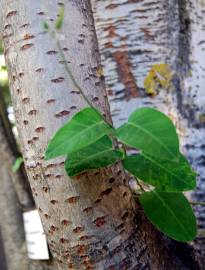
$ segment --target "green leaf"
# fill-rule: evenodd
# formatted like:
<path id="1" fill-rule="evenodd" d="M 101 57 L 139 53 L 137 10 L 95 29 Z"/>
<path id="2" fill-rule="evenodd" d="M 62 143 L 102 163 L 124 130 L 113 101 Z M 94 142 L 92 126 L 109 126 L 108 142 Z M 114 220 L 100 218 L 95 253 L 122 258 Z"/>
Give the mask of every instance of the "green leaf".
<path id="1" fill-rule="evenodd" d="M 181 193 L 159 192 L 161 191 L 153 190 L 155 191 L 147 192 L 143 193 L 140 197 L 140 202 L 147 216 L 154 225 L 161 231 L 168 236 L 178 241 L 185 242 L 193 240 L 196 236 L 196 219 L 194 215 L 193 211 L 188 201 L 185 196 Z"/>
<path id="2" fill-rule="evenodd" d="M 122 159 L 124 155 L 122 151 L 118 150 L 114 150 L 113 148 L 111 139 L 107 136 L 105 136 L 93 144 L 88 146 L 77 152 L 70 154 L 68 158 L 66 159 L 65 166 L 67 173 L 70 176 L 74 176 L 85 171 L 105 167 L 115 163 L 117 161 Z"/>
<path id="3" fill-rule="evenodd" d="M 76 152 L 89 145 L 95 142 L 104 136 L 104 135 L 112 133 L 113 131 L 112 127 L 107 124 L 103 119 L 99 112 L 91 108 L 85 108 L 79 112 L 75 115 L 73 117 L 70 121 L 57 131 L 53 138 L 50 142 L 47 148 L 45 157 L 47 160 L 53 158 L 64 155 L 70 154 Z"/>
<path id="4" fill-rule="evenodd" d="M 44 30 L 48 31 L 49 29 L 50 28 L 48 23 L 47 22 L 43 22 L 43 26 Z"/>
<path id="5" fill-rule="evenodd" d="M 177 159 L 179 154 L 179 142 L 175 127 L 170 119 L 162 113 L 154 109 L 148 108 L 141 108 L 132 113 L 127 123 L 116 130 L 116 135 L 121 142 L 128 145 L 141 150 L 152 156 L 163 159 Z"/>
<path id="6" fill-rule="evenodd" d="M 23 158 L 22 157 L 18 157 L 15 161 L 13 166 L 12 167 L 12 172 L 15 173 L 19 170 L 23 162 Z"/>
<path id="7" fill-rule="evenodd" d="M 0 43 L 0 54 L 3 54 L 4 53 L 4 49 L 3 48 Z"/>
<path id="8" fill-rule="evenodd" d="M 59 15 L 55 23 L 55 28 L 56 30 L 60 30 L 62 28 L 64 17 L 65 10 L 63 6 L 62 6 L 60 10 Z"/>
<path id="9" fill-rule="evenodd" d="M 161 190 L 166 191 L 185 191 L 194 189 L 196 185 L 196 174 L 192 170 L 188 162 L 185 157 L 181 153 L 180 156 L 179 161 L 166 160 L 162 160 L 154 158 L 144 153 L 132 156 L 126 158 L 123 162 L 124 168 L 131 173 L 141 180 L 147 183 L 156 187 Z"/>
<path id="10" fill-rule="evenodd" d="M 160 87 L 164 87 L 162 88 L 167 89 L 171 86 L 171 82 L 173 75 L 169 66 L 170 65 L 164 64 L 154 64 L 151 69 L 144 81 L 144 87 L 147 93 L 151 95 L 156 95 L 159 90 Z"/>

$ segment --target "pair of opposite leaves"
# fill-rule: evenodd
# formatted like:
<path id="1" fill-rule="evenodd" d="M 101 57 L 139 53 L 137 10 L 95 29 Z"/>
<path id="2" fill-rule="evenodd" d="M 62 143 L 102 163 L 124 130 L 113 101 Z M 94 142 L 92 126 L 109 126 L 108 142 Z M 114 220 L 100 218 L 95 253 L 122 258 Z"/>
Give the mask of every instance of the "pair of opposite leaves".
<path id="1" fill-rule="evenodd" d="M 125 169 L 141 180 L 155 187 L 155 190 L 143 193 L 140 197 L 140 201 L 148 217 L 155 225 L 160 230 L 169 236 L 180 241 L 190 241 L 196 236 L 196 223 L 194 215 L 190 205 L 182 193 L 184 191 L 193 189 L 196 184 L 196 175 L 183 155 L 179 152 L 179 140 L 175 128 L 170 119 L 160 112 L 150 108 L 142 108 L 135 111 L 130 117 L 127 123 L 115 130 L 106 122 L 98 111 L 92 108 L 86 108 L 79 112 L 66 124 L 58 131 L 49 144 L 46 153 L 46 159 L 54 158 L 58 156 L 64 155 L 68 156 L 65 163 L 65 168 L 68 175 L 72 177 L 85 171 L 93 169 L 97 169 L 108 166 L 121 159 Z M 140 154 L 126 157 L 121 149 L 114 149 L 110 135 L 114 136 L 123 143 L 141 151 Z"/>

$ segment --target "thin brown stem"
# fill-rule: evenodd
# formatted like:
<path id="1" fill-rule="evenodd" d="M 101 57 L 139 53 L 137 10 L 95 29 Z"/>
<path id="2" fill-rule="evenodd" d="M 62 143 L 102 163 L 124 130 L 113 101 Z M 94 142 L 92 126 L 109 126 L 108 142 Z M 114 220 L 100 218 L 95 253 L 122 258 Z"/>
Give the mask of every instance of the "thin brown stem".
<path id="1" fill-rule="evenodd" d="M 62 48 L 61 47 L 60 41 L 56 38 L 56 41 L 57 47 L 60 53 L 60 55 L 63 61 L 66 71 L 71 79 L 74 85 L 79 91 L 86 102 L 89 106 L 95 110 L 96 110 L 96 109 L 84 93 L 82 89 L 76 80 L 69 67 L 67 63 L 67 61 L 65 57 L 65 53 L 64 55 Z"/>
<path id="2" fill-rule="evenodd" d="M 197 205 L 201 206 L 205 206 L 205 202 L 194 202 L 190 201 L 190 204 L 194 205 L 192 206 L 197 206 Z"/>
<path id="3" fill-rule="evenodd" d="M 140 188 L 142 192 L 147 192 L 145 190 L 138 179 L 136 178 L 135 178 L 137 183 Z"/>

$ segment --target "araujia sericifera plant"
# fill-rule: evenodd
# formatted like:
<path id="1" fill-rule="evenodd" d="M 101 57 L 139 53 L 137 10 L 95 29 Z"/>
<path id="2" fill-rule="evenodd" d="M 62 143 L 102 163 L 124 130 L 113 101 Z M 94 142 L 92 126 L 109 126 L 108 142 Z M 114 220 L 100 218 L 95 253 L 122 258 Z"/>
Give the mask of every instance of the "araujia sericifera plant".
<path id="1" fill-rule="evenodd" d="M 56 24 L 53 31 L 46 22 L 43 27 L 51 33 L 52 37 L 56 38 L 57 46 L 65 64 L 66 71 L 81 94 L 87 103 L 89 107 L 83 109 L 76 114 L 61 128 L 57 132 L 51 140 L 47 148 L 45 157 L 47 160 L 61 156 L 66 156 L 65 167 L 68 176 L 73 177 L 90 170 L 97 170 L 101 168 L 109 166 L 119 161 L 121 161 L 125 170 L 135 177 L 137 181 L 142 181 L 149 185 L 150 190 L 146 191 L 142 188 L 139 196 L 139 200 L 147 216 L 154 225 L 161 231 L 173 239 L 184 242 L 190 241 L 194 239 L 196 235 L 196 220 L 190 204 L 183 194 L 184 191 L 194 190 L 196 183 L 196 174 L 192 169 L 185 157 L 180 153 L 178 136 L 175 127 L 169 118 L 162 113 L 152 108 L 140 108 L 133 112 L 127 122 L 117 129 L 112 126 L 91 103 L 84 93 L 82 89 L 76 81 L 65 59 L 60 43 L 57 39 L 55 31 L 60 30 L 62 25 L 64 12 L 62 10 Z M 113 137 L 122 144 L 133 148 L 137 150 L 138 154 L 128 156 L 125 152 L 125 147 L 121 148 L 113 146 Z"/>

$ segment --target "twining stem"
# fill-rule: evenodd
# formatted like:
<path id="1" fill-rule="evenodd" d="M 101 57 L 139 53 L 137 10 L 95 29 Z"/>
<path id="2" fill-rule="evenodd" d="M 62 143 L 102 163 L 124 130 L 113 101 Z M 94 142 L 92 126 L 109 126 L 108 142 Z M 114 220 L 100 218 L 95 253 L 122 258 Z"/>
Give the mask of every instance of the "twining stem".
<path id="1" fill-rule="evenodd" d="M 138 199 L 139 199 L 139 198 L 142 193 L 140 192 L 136 192 L 136 191 L 132 193 L 133 198 Z"/>
<path id="2" fill-rule="evenodd" d="M 197 206 L 197 205 L 201 206 L 205 206 L 205 202 L 194 202 L 190 201 L 190 204 L 194 205 L 192 206 Z"/>
<path id="3" fill-rule="evenodd" d="M 68 65 L 65 55 L 63 51 L 59 40 L 56 35 L 56 31 L 51 29 L 47 23 L 46 24 L 47 28 L 46 30 L 50 33 L 51 37 L 55 39 L 56 43 L 58 49 L 64 65 L 65 69 L 74 85 L 79 91 L 82 96 L 88 105 L 89 106 L 97 112 L 105 121 L 108 124 L 112 127 L 112 126 L 99 112 L 93 105 L 91 102 L 84 93 L 81 87 L 77 81 L 76 80 L 73 74 Z"/>
<path id="4" fill-rule="evenodd" d="M 140 188 L 140 190 L 143 192 L 147 192 L 145 190 L 137 178 L 135 178 L 137 183 Z"/>
<path id="5" fill-rule="evenodd" d="M 83 90 L 79 84 L 76 80 L 68 64 L 64 53 L 61 46 L 60 42 L 56 36 L 56 35 L 55 31 L 50 30 L 50 28 L 48 28 L 48 31 L 51 35 L 56 41 L 56 44 L 63 62 L 65 69 L 68 74 L 74 85 L 79 91 L 82 96 L 88 105 L 99 114 L 108 125 L 113 128 L 113 125 L 97 110 L 93 105 L 89 99 L 88 99 Z"/>
<path id="6" fill-rule="evenodd" d="M 199 237 L 201 237 L 205 238 L 205 230 L 199 229 L 197 233 L 198 238 Z"/>
<path id="7" fill-rule="evenodd" d="M 84 93 L 82 89 L 76 80 L 69 67 L 67 63 L 67 61 L 64 54 L 62 49 L 61 46 L 61 45 L 58 39 L 56 37 L 56 41 L 57 47 L 60 53 L 60 55 L 63 61 L 66 71 L 70 77 L 74 85 L 80 92 L 82 96 L 89 106 L 95 110 L 97 109 L 92 105 L 92 104 L 85 94 Z"/>
<path id="8" fill-rule="evenodd" d="M 56 40 L 56 44 L 63 62 L 65 69 L 68 74 L 74 85 L 79 91 L 84 99 L 88 105 L 98 113 L 104 120 L 107 124 L 113 128 L 113 126 L 99 111 L 95 108 L 91 102 L 84 93 L 83 89 L 81 87 L 77 81 L 76 80 L 71 70 L 70 69 L 68 64 L 64 53 L 61 46 L 60 42 L 56 36 L 56 32 L 54 30 L 50 29 L 49 25 L 47 25 L 47 31 L 50 33 L 51 37 L 55 39 Z M 139 186 L 141 191 L 144 192 L 145 192 L 144 188 L 142 186 L 136 177 L 136 180 Z M 124 151 L 124 152 L 126 156 L 126 148 L 124 144 L 122 144 L 122 147 Z M 111 136 L 112 138 L 112 135 Z"/>

